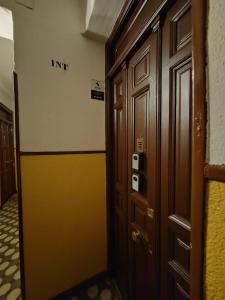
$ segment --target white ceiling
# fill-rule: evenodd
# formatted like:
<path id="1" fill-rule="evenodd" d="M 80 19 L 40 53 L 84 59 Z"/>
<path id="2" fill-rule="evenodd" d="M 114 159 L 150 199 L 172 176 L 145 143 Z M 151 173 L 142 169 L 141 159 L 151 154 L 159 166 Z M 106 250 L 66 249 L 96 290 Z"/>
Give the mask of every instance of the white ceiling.
<path id="1" fill-rule="evenodd" d="M 91 36 L 95 36 L 101 38 L 102 40 L 106 40 L 109 36 L 112 30 L 118 16 L 126 0 L 86 0 L 86 20 L 85 24 L 86 24 L 85 32 L 84 34 Z"/>
<path id="2" fill-rule="evenodd" d="M 13 40 L 13 25 L 12 12 L 9 10 L 3 7 L 0 7 L 0 37 L 6 38 L 12 40 Z"/>

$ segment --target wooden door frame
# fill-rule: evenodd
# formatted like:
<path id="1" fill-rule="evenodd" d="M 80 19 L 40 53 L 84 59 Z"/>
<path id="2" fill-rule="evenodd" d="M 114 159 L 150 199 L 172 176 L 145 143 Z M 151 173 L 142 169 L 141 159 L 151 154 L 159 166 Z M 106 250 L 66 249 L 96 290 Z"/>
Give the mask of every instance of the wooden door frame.
<path id="1" fill-rule="evenodd" d="M 22 193 L 21 172 L 20 151 L 20 140 L 19 119 L 19 103 L 18 82 L 18 76 L 16 72 L 14 70 L 13 74 L 14 80 L 14 88 L 15 110 L 15 123 L 16 145 L 16 153 L 17 173 L 17 177 L 18 199 L 18 204 L 19 226 L 19 238 L 20 266 L 20 270 L 21 276 L 20 280 L 21 286 L 21 295 L 23 300 L 27 299 L 26 298 L 25 287 L 25 277 L 24 256 L 24 241 L 23 228 L 23 224 Z"/>
<path id="2" fill-rule="evenodd" d="M 192 176 L 191 180 L 192 186 L 191 196 L 192 201 L 191 210 L 191 224 L 192 228 L 191 241 L 192 248 L 191 253 L 191 299 L 196 300 L 203 299 L 203 280 L 204 250 L 204 236 L 205 196 L 204 166 L 205 162 L 206 144 L 206 112 L 207 108 L 206 101 L 206 73 L 205 69 L 206 61 L 206 13 L 207 9 L 206 4 L 206 0 L 192 0 L 192 46 L 193 68 L 193 118 L 192 129 L 193 133 L 192 138 Z"/>
<path id="3" fill-rule="evenodd" d="M 207 5 L 206 0 L 192 0 L 192 48 L 193 70 L 193 108 L 192 131 L 192 169 L 191 180 L 192 184 L 191 195 L 191 222 L 192 226 L 191 243 L 192 247 L 191 254 L 191 268 L 190 272 L 191 276 L 190 282 L 191 290 L 191 299 L 196 300 L 203 299 L 203 273 L 204 251 L 204 211 L 205 193 L 204 170 L 206 143 L 206 76 L 205 72 L 206 56 L 206 17 Z M 126 52 L 115 61 L 113 61 L 113 46 L 115 42 L 121 34 L 125 24 L 134 12 L 138 4 L 138 0 L 127 0 L 120 14 L 113 30 L 106 44 L 106 147 L 107 151 L 106 158 L 107 217 L 108 249 L 108 272 L 112 274 L 112 262 L 113 224 L 112 212 L 113 202 L 113 179 L 111 175 L 113 172 L 113 114 L 112 87 L 110 81 L 112 77 L 118 70 L 121 64 L 131 52 L 139 43 L 143 35 L 145 35 L 156 20 L 157 16 L 145 29 L 135 40 Z M 163 2 L 166 5 L 160 9 L 171 6 L 174 1 L 168 0 Z"/>

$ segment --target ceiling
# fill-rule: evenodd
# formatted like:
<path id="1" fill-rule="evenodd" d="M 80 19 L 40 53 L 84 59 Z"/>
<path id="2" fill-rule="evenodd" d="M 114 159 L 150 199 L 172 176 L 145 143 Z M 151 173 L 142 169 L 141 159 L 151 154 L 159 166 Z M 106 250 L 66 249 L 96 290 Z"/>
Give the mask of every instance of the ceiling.
<path id="1" fill-rule="evenodd" d="M 106 40 L 109 36 L 112 30 L 118 16 L 126 0 L 86 0 L 85 15 L 85 30 L 84 35 L 88 36 L 102 40 Z"/>

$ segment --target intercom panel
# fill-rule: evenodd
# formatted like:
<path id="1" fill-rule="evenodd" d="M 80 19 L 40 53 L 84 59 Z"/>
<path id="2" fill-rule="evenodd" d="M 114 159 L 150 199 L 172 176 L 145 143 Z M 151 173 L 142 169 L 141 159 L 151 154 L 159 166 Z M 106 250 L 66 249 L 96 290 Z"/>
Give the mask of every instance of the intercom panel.
<path id="1" fill-rule="evenodd" d="M 144 188 L 144 176 L 140 174 L 133 174 L 132 177 L 132 189 L 137 192 L 142 192 Z"/>
<path id="2" fill-rule="evenodd" d="M 132 156 L 132 169 L 136 170 L 137 171 L 138 171 L 142 169 L 143 169 L 144 165 L 144 153 L 133 153 Z"/>

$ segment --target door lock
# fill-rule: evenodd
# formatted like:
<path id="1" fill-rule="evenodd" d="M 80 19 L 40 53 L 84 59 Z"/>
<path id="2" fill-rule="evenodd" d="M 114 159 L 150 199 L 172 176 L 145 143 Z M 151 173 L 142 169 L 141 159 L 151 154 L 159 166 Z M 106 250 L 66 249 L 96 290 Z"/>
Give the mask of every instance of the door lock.
<path id="1" fill-rule="evenodd" d="M 154 210 L 150 208 L 147 208 L 147 216 L 152 219 L 154 219 Z"/>
<path id="2" fill-rule="evenodd" d="M 139 242 L 140 241 L 141 233 L 139 230 L 135 230 L 137 231 L 132 231 L 132 238 L 134 242 Z"/>

